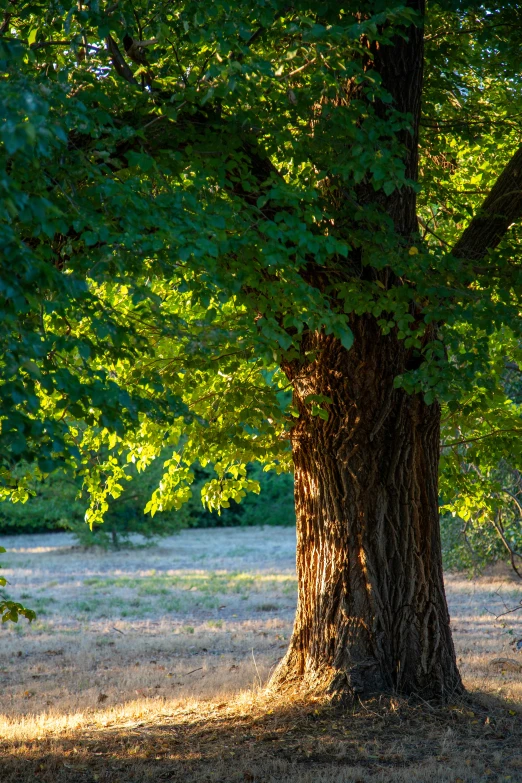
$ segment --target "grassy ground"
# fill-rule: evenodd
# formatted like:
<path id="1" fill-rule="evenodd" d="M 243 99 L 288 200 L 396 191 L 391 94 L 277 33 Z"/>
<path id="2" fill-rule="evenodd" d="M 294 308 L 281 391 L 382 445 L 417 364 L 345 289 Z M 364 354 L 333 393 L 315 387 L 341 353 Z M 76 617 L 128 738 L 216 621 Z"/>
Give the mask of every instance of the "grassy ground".
<path id="1" fill-rule="evenodd" d="M 389 698 L 341 709 L 299 698 L 279 700 L 265 694 L 262 686 L 286 648 L 295 607 L 294 532 L 284 528 L 185 531 L 156 547 L 109 553 L 75 550 L 66 534 L 4 538 L 3 572 L 11 582 L 10 594 L 39 611 L 37 623 L 2 628 L 0 747 L 0 783 L 39 781 L 47 783 L 137 783 L 143 781 L 187 781 L 327 783 L 441 781 L 445 782 L 522 781 L 522 651 L 516 644 L 522 637 L 522 611 L 496 617 L 522 600 L 522 585 L 500 571 L 470 582 L 463 575 L 448 575 L 446 582 L 457 652 L 469 697 L 442 710 Z"/>

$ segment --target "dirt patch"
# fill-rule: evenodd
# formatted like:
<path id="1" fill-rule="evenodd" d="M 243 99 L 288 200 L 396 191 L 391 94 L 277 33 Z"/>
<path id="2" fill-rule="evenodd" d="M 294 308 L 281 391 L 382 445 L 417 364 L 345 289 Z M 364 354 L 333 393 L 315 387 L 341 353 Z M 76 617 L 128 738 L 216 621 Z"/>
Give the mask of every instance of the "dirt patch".
<path id="1" fill-rule="evenodd" d="M 78 551 L 67 534 L 6 537 L 0 542 L 9 550 L 2 560 L 11 595 L 40 611 L 36 623 L 2 627 L 2 675 L 0 780 L 4 783 L 32 781 L 106 781 L 110 783 L 147 780 L 226 781 L 419 781 L 522 781 L 522 676 L 517 667 L 498 664 L 499 659 L 522 662 L 522 610 L 497 617 L 522 600 L 522 585 L 502 572 L 471 581 L 461 575 L 448 574 L 446 585 L 459 664 L 472 699 L 439 711 L 390 700 L 334 711 L 327 705 L 300 701 L 280 703 L 263 695 L 262 686 L 287 647 L 295 606 L 295 531 L 282 528 L 184 531 L 154 547 L 111 553 Z"/>

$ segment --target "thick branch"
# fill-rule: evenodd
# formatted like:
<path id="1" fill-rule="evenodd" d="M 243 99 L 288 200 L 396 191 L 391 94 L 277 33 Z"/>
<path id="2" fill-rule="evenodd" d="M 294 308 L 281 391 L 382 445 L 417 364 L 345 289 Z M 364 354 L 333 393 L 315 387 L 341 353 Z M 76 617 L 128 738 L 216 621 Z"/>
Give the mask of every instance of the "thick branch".
<path id="1" fill-rule="evenodd" d="M 107 48 L 111 56 L 112 63 L 118 74 L 128 82 L 134 85 L 139 85 L 131 69 L 121 53 L 115 40 L 109 35 L 107 38 Z"/>
<path id="2" fill-rule="evenodd" d="M 51 40 L 49 41 L 43 41 L 36 43 L 32 44 L 30 48 L 34 51 L 44 48 L 55 46 L 71 46 L 73 45 L 71 41 L 64 40 L 56 41 Z"/>
<path id="3" fill-rule="evenodd" d="M 511 225 L 522 217 L 522 147 L 520 147 L 505 167 L 481 207 L 479 211 L 465 230 L 452 251 L 455 257 L 471 260 L 479 260 L 485 256 L 488 250 L 493 249 L 498 245 Z"/>
<path id="4" fill-rule="evenodd" d="M 421 106 L 424 64 L 423 26 L 416 22 L 406 30 L 398 31 L 392 40 L 392 45 L 374 45 L 373 62 L 370 67 L 380 75 L 383 87 L 392 95 L 394 108 L 400 112 L 412 116 L 412 128 L 398 131 L 397 139 L 404 149 L 403 159 L 406 178 L 416 181 L 418 177 L 419 149 L 419 125 L 421 114 Z M 410 187 L 399 188 L 383 198 L 382 192 L 376 194 L 372 185 L 357 188 L 359 203 L 379 203 L 392 219 L 398 233 L 406 237 L 410 237 L 417 232 L 416 201 L 415 190 Z M 408 0 L 406 5 L 418 14 L 419 20 L 425 16 L 425 0 Z M 383 120 L 388 117 L 389 107 L 384 103 L 377 101 L 374 106 L 377 113 Z"/>
<path id="5" fill-rule="evenodd" d="M 0 35 L 4 35 L 8 31 L 11 19 L 13 15 L 12 11 L 5 10 L 4 13 L 3 20 L 0 26 Z M 16 3 L 16 0 L 9 0 L 8 6 L 9 5 L 14 7 Z"/>
<path id="6" fill-rule="evenodd" d="M 5 11 L 3 20 L 1 25 L 0 26 L 0 35 L 2 35 L 8 30 L 12 13 L 8 12 L 6 12 Z"/>

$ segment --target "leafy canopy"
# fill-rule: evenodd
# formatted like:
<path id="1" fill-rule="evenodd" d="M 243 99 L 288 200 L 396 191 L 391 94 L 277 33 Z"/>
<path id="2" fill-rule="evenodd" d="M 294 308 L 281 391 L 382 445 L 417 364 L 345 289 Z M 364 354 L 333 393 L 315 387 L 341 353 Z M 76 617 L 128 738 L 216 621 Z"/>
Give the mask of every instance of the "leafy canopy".
<path id="1" fill-rule="evenodd" d="M 146 510 L 177 508 L 190 497 L 194 463 L 212 464 L 216 475 L 201 490 L 205 505 L 215 510 L 259 488 L 245 468 L 253 460 L 282 472 L 291 468 L 288 435 L 295 413 L 282 363 L 299 357 L 302 333 L 320 328 L 351 347 L 350 319 L 370 313 L 386 332 L 394 331 L 416 358 L 415 367 L 395 383 L 444 404 L 443 488 L 446 502 L 464 516 L 489 502 L 499 460 L 520 461 L 520 406 L 510 387 L 506 359 L 517 369 L 520 351 L 520 227 L 515 224 L 480 266 L 452 256 L 451 249 L 519 144 L 522 101 L 519 62 L 522 28 L 519 11 L 510 4 L 490 6 L 471 2 L 430 2 L 425 20 L 407 3 L 378 0 L 354 3 L 221 0 L 217 2 L 24 2 L 6 4 L 1 29 L 0 211 L 2 246 L 0 289 L 2 492 L 7 499 L 26 500 L 32 480 L 66 461 L 81 473 L 93 501 L 86 517 L 91 525 L 101 521 L 109 498 L 121 494 L 132 462 L 141 471 L 168 448 L 163 476 Z M 422 159 L 419 184 L 407 179 L 403 145 L 412 128 L 412 117 L 399 111 L 372 66 L 373 51 L 410 32 L 413 26 L 425 26 L 426 73 L 420 143 Z M 379 199 L 360 200 L 361 185 L 381 198 L 411 186 L 418 191 L 419 234 L 399 236 Z M 328 417 L 328 399 L 309 398 L 312 413 Z M 428 325 L 438 324 L 435 339 L 425 340 Z M 19 464 L 30 465 L 25 481 Z"/>

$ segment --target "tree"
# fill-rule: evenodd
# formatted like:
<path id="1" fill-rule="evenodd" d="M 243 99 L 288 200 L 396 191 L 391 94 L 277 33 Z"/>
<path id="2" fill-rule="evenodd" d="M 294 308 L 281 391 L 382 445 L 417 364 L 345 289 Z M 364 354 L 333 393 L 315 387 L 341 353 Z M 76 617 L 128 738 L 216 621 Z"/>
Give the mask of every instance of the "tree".
<path id="1" fill-rule="evenodd" d="M 307 3 L 182 2 L 174 8 L 157 2 L 19 3 L 8 6 L 1 24 L 6 118 L 0 129 L 3 146 L 4 259 L 2 273 L 4 495 L 24 500 L 29 486 L 13 477 L 12 466 L 24 457 L 38 476 L 63 459 L 83 474 L 92 502 L 87 521 L 96 523 L 123 486 L 122 454 L 143 470 L 167 447 L 172 453 L 147 511 L 176 507 L 189 499 L 194 463 L 212 464 L 216 475 L 201 491 L 205 505 L 217 509 L 259 487 L 245 469 L 252 460 L 279 471 L 295 469 L 299 605 L 289 652 L 274 676 L 274 686 L 301 685 L 330 694 L 395 692 L 445 700 L 461 690 L 444 594 L 438 515 L 438 476 L 441 412 L 444 405 L 446 500 L 461 511 L 472 448 L 492 440 L 494 458 L 516 445 L 520 411 L 505 382 L 505 359 L 519 366 L 518 219 L 522 211 L 518 118 L 521 102 L 518 66 L 520 11 L 512 7 L 445 0 L 425 8 L 423 0 Z"/>

